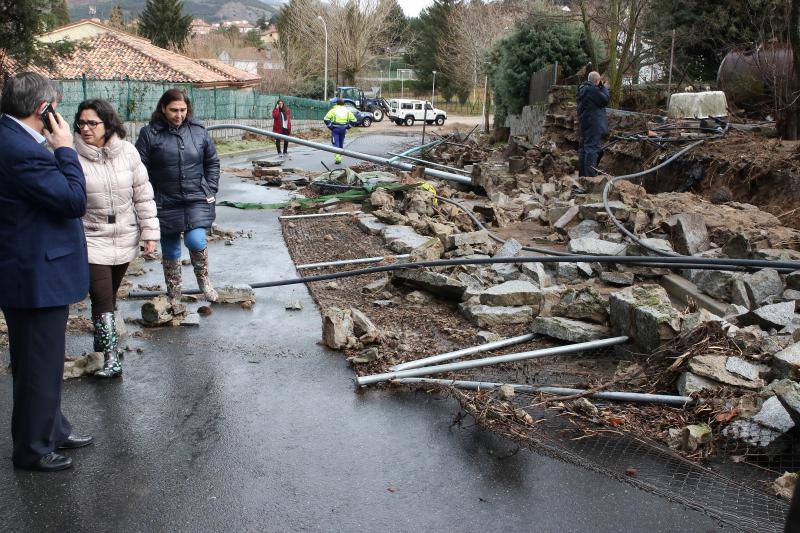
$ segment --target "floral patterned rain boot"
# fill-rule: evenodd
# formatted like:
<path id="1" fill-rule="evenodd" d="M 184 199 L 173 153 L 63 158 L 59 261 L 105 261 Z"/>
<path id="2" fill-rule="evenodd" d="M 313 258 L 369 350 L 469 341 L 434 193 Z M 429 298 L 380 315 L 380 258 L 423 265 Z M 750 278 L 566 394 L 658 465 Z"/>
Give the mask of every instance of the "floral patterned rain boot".
<path id="1" fill-rule="evenodd" d="M 191 251 L 190 256 L 191 260 L 197 280 L 199 289 L 203 292 L 205 299 L 210 302 L 215 302 L 218 298 L 217 292 L 213 287 L 209 278 L 208 267 L 208 252 L 206 247 L 202 250 L 196 251 Z"/>
<path id="2" fill-rule="evenodd" d="M 181 287 L 182 267 L 180 259 L 172 260 L 163 259 L 162 263 L 167 290 L 166 291 L 170 304 L 175 305 L 180 303 L 182 295 Z"/>
<path id="3" fill-rule="evenodd" d="M 94 375 L 101 378 L 112 378 L 122 375 L 122 369 L 117 350 L 117 344 L 118 340 L 114 312 L 108 312 L 101 315 L 94 320 L 95 330 L 95 334 L 104 355 L 104 363 L 103 368 L 97 371 Z"/>

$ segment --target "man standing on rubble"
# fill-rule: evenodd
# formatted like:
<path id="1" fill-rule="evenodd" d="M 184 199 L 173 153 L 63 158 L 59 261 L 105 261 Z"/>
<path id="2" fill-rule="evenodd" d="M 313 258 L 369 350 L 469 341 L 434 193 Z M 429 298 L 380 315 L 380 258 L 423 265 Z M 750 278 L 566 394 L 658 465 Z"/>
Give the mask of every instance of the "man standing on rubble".
<path id="1" fill-rule="evenodd" d="M 332 133 L 332 143 L 334 147 L 343 148 L 346 132 L 349 128 L 356 125 L 357 121 L 354 115 L 344 104 L 343 98 L 339 97 L 334 105 L 324 117 L 324 122 Z M 335 154 L 335 164 L 341 164 L 342 160 L 341 154 Z"/>
<path id="2" fill-rule="evenodd" d="M 598 163 L 602 153 L 601 147 L 602 139 L 608 132 L 608 122 L 605 109 L 609 102 L 609 91 L 598 72 L 593 71 L 588 74 L 588 79 L 580 85 L 577 91 L 577 114 L 580 130 L 580 141 L 578 166 L 579 176 L 596 176 Z"/>

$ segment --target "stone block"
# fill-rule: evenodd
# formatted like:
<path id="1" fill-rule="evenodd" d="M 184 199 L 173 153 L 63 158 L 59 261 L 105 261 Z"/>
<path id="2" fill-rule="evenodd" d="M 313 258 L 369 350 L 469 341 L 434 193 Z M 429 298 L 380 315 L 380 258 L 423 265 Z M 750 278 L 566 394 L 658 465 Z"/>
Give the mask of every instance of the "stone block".
<path id="1" fill-rule="evenodd" d="M 422 245 L 411 251 L 410 258 L 411 262 L 431 261 L 440 259 L 444 251 L 444 246 L 439 238 L 434 237 L 429 239 Z"/>
<path id="2" fill-rule="evenodd" d="M 579 206 L 572 206 L 567 209 L 552 225 L 553 228 L 560 233 L 566 234 L 566 228 L 577 216 L 579 212 Z"/>
<path id="3" fill-rule="evenodd" d="M 388 247 L 397 253 L 402 254 L 410 253 L 415 249 L 427 243 L 430 238 L 418 234 L 410 226 L 390 225 L 382 230 L 382 234 L 384 241 Z"/>
<path id="4" fill-rule="evenodd" d="M 323 339 L 326 345 L 332 349 L 339 350 L 355 346 L 354 323 L 350 309 L 343 309 L 334 307 L 330 307 L 323 310 L 322 318 L 323 322 Z"/>
<path id="5" fill-rule="evenodd" d="M 380 221 L 373 215 L 364 214 L 359 216 L 357 224 L 362 231 L 370 235 L 381 235 L 382 232 L 388 225 Z"/>
<path id="6" fill-rule="evenodd" d="M 657 285 L 641 285 L 626 288 L 610 296 L 610 313 L 612 330 L 615 335 L 624 335 L 630 337 L 633 346 L 645 353 L 653 352 L 666 341 L 673 338 L 680 328 L 680 315 L 672 306 L 665 289 Z"/>
<path id="7" fill-rule="evenodd" d="M 598 213 L 602 213 L 602 217 L 606 215 L 604 203 L 600 202 L 596 203 L 590 203 L 579 206 L 579 215 L 582 220 L 598 220 Z M 620 201 L 609 201 L 609 207 L 614 215 L 614 216 L 621 220 L 627 220 L 631 209 L 627 205 Z"/>
<path id="8" fill-rule="evenodd" d="M 457 299 L 461 299 L 466 289 L 464 283 L 454 277 L 438 272 L 420 269 L 412 270 L 399 270 L 394 272 L 392 278 L 393 282 L 406 284 L 426 290 L 432 293 L 446 298 Z"/>
<path id="9" fill-rule="evenodd" d="M 577 239 L 586 237 L 595 239 L 600 237 L 599 233 L 602 229 L 599 223 L 593 220 L 583 220 L 566 232 L 570 239 Z"/>
<path id="10" fill-rule="evenodd" d="M 625 255 L 626 245 L 611 242 L 598 239 L 585 238 L 574 239 L 569 241 L 568 247 L 569 253 L 588 255 L 608 256 Z"/>
<path id="11" fill-rule="evenodd" d="M 588 321 L 600 324 L 606 324 L 608 321 L 608 301 L 600 295 L 598 291 L 590 286 L 577 290 L 569 288 L 562 293 L 560 302 L 552 308 L 552 315 L 557 316 Z"/>
<path id="12" fill-rule="evenodd" d="M 764 304 L 773 297 L 780 296 L 784 289 L 784 285 L 779 273 L 774 269 L 769 268 L 760 270 L 751 274 L 747 274 L 743 275 L 742 280 L 747 292 L 749 299 L 754 306 L 760 306 Z"/>
<path id="13" fill-rule="evenodd" d="M 773 366 L 779 378 L 785 378 L 794 379 L 800 376 L 800 342 L 796 342 L 784 349 L 776 353 L 773 357 Z"/>
<path id="14" fill-rule="evenodd" d="M 534 317 L 534 311 L 532 307 L 525 305 L 521 306 L 499 307 L 480 304 L 472 305 L 466 303 L 461 305 L 461 309 L 466 318 L 475 325 L 483 328 L 519 324 L 529 324 Z"/>
<path id="15" fill-rule="evenodd" d="M 764 382 L 759 377 L 753 380 L 744 378 L 739 375 L 735 374 L 727 369 L 727 361 L 728 357 L 720 355 L 699 355 L 690 359 L 689 364 L 690 371 L 698 375 L 709 378 L 724 384 L 751 389 L 758 389 L 764 386 Z"/>
<path id="16" fill-rule="evenodd" d="M 635 275 L 631 272 L 627 272 L 605 271 L 600 274 L 600 279 L 607 284 L 617 286 L 632 286 L 635 280 Z"/>
<path id="17" fill-rule="evenodd" d="M 216 303 L 254 303 L 256 300 L 255 292 L 251 286 L 246 284 L 236 284 L 217 287 L 218 299 Z"/>
<path id="18" fill-rule="evenodd" d="M 538 316 L 533 322 L 531 332 L 572 343 L 586 342 L 599 339 L 608 338 L 610 333 L 608 328 L 604 326 L 561 317 L 548 317 Z"/>
<path id="19" fill-rule="evenodd" d="M 683 372 L 679 377 L 677 383 L 677 388 L 680 395 L 685 396 L 689 396 L 694 393 L 699 393 L 705 390 L 711 390 L 722 385 L 718 382 L 714 381 L 690 372 Z"/>
<path id="20" fill-rule="evenodd" d="M 763 306 L 739 317 L 737 321 L 740 326 L 756 325 L 765 330 L 776 329 L 781 329 L 791 324 L 797 316 L 795 312 L 795 302 L 792 301 L 788 302 L 783 302 Z"/>
<path id="21" fill-rule="evenodd" d="M 710 242 L 707 228 L 703 216 L 699 214 L 684 214 L 674 215 L 666 220 L 664 224 L 669 231 L 671 239 L 676 251 L 683 255 L 694 255 L 710 248 Z"/>
<path id="22" fill-rule="evenodd" d="M 509 306 L 530 305 L 538 307 L 540 305 L 542 297 L 540 289 L 528 281 L 514 280 L 516 281 L 508 281 L 485 290 L 481 293 L 479 297 L 481 304 L 492 306 Z"/>

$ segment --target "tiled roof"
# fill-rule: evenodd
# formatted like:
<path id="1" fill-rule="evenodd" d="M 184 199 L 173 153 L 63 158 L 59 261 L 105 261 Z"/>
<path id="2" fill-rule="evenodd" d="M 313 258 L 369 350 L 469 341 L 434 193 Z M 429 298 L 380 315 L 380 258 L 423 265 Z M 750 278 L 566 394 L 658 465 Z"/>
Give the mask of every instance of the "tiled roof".
<path id="1" fill-rule="evenodd" d="M 54 79 L 79 79 L 85 74 L 88 79 L 117 80 L 128 78 L 133 80 L 175 83 L 192 83 L 199 86 L 252 86 L 258 83 L 259 78 L 249 73 L 229 66 L 224 70 L 212 68 L 181 54 L 157 47 L 148 40 L 121 32 L 110 31 L 96 36 L 78 41 L 80 45 L 70 58 L 57 60 L 55 67 L 49 72 L 39 71 Z"/>

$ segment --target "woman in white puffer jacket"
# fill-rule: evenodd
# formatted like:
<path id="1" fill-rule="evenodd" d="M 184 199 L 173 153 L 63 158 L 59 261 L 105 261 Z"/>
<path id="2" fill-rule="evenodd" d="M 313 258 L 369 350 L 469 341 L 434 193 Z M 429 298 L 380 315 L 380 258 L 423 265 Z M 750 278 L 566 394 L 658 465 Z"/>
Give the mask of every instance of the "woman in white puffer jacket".
<path id="1" fill-rule="evenodd" d="M 145 254 L 153 252 L 160 237 L 159 225 L 153 191 L 146 169 L 135 146 L 124 139 L 127 133 L 113 107 L 106 100 L 92 99 L 80 103 L 75 119 L 75 146 L 86 178 L 87 210 L 83 220 L 87 243 L 90 272 L 90 292 L 95 350 L 104 352 L 104 367 L 94 374 L 99 377 L 115 377 L 122 373 L 117 347 L 117 338 L 114 310 L 117 292 L 130 262 L 139 256 L 139 241 L 143 239 Z"/>

